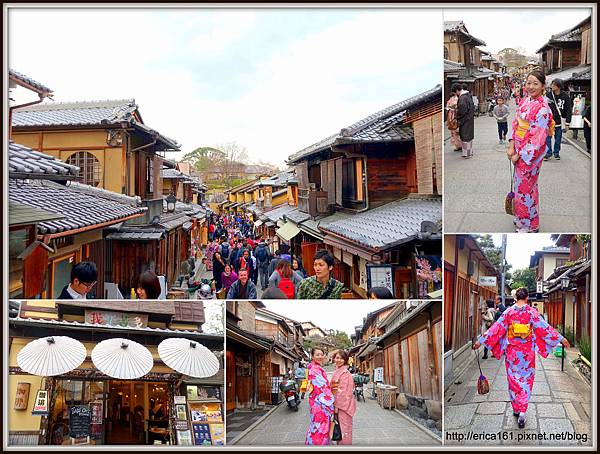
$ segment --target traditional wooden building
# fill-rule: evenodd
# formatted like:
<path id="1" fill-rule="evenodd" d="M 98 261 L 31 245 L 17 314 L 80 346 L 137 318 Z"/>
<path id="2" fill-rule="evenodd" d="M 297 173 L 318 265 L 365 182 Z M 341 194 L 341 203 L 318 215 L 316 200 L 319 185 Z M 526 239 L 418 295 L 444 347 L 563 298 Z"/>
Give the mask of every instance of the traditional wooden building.
<path id="1" fill-rule="evenodd" d="M 177 445 L 192 445 L 201 440 L 195 435 L 207 429 L 214 435 L 211 444 L 224 444 L 218 434 L 223 434 L 223 361 L 224 339 L 222 332 L 203 332 L 205 315 L 203 302 L 194 301 L 165 301 L 160 303 L 141 301 L 67 301 L 31 300 L 11 302 L 8 324 L 10 340 L 7 378 L 9 395 L 15 396 L 17 390 L 26 387 L 31 393 L 19 409 L 9 406 L 7 422 L 10 446 L 57 445 L 142 445 L 159 443 Z M 68 372 L 50 377 L 31 375 L 21 369 L 17 360 L 18 354 L 31 340 L 51 336 L 67 336 L 82 342 L 89 354 L 99 342 L 114 338 L 124 338 L 142 344 L 152 354 L 153 364 L 151 371 L 137 379 L 115 378 L 100 371 L 88 356 L 80 366 Z M 211 377 L 193 379 L 167 366 L 158 353 L 158 344 L 168 338 L 183 338 L 204 345 L 219 358 L 219 371 Z M 47 407 L 40 412 L 35 394 L 38 390 L 47 392 Z M 92 417 L 83 421 L 75 419 L 73 408 L 88 410 Z M 163 409 L 161 418 L 150 416 L 158 407 Z"/>
<path id="2" fill-rule="evenodd" d="M 301 256 L 306 270 L 311 275 L 314 252 L 322 247 L 330 250 L 336 259 L 333 275 L 345 284 L 347 294 L 365 297 L 368 286 L 387 285 L 395 297 L 415 297 L 420 292 L 415 262 L 421 256 L 441 256 L 441 195 L 442 190 L 441 139 L 442 105 L 440 85 L 432 89 L 374 114 L 309 147 L 290 156 L 289 164 L 294 166 L 298 183 L 297 207 L 285 214 L 280 236 L 290 244 L 293 252 Z"/>
<path id="3" fill-rule="evenodd" d="M 488 78 L 495 79 L 495 72 L 484 67 L 481 60 L 481 50 L 477 47 L 487 45 L 484 41 L 471 35 L 463 21 L 444 21 L 444 59 L 451 63 L 445 64 L 445 81 L 444 86 L 445 96 L 449 97 L 451 83 L 458 83 L 466 84 L 470 93 L 478 98 L 480 105 L 475 107 L 482 113 L 487 109 L 486 100 L 490 94 L 489 89 Z M 452 63 L 456 67 L 448 72 Z"/>
<path id="4" fill-rule="evenodd" d="M 485 306 L 487 299 L 494 299 L 498 292 L 499 285 L 498 278 L 500 274 L 487 257 L 473 236 L 467 235 L 444 235 L 444 349 L 445 373 L 444 382 L 447 386 L 453 382 L 454 377 L 458 377 L 474 358 L 470 350 L 472 343 L 472 339 L 482 333 L 482 310 Z M 493 279 L 480 279 L 484 277 Z"/>
<path id="5" fill-rule="evenodd" d="M 76 263 L 85 260 L 93 261 L 98 268 L 99 278 L 94 291 L 97 297 L 104 297 L 104 285 L 107 266 L 105 243 L 102 236 L 105 228 L 142 217 L 148 212 L 137 198 L 74 182 L 79 168 L 11 141 L 9 145 L 9 198 L 12 209 L 10 243 L 11 296 L 27 298 L 55 298 L 70 281 L 70 271 Z"/>
<path id="6" fill-rule="evenodd" d="M 591 290 L 592 278 L 591 240 L 590 235 L 561 234 L 554 236 L 557 248 L 568 248 L 568 257 L 566 262 L 555 268 L 545 281 L 546 287 L 544 294 L 544 300 L 545 313 L 548 321 L 553 327 L 564 326 L 570 329 L 577 342 L 583 337 L 591 338 L 592 312 Z M 563 288 L 561 281 L 566 278 L 568 282 L 567 288 Z M 565 317 L 563 322 L 563 312 Z"/>
<path id="7" fill-rule="evenodd" d="M 369 313 L 364 319 L 362 325 L 356 328 L 356 332 L 351 337 L 353 345 L 350 351 L 354 359 L 354 365 L 361 373 L 368 374 L 372 379 L 374 370 L 383 366 L 383 352 L 381 348 L 378 348 L 377 343 L 384 333 L 381 324 L 394 310 L 398 303 L 393 303 L 376 310 Z"/>
<path id="8" fill-rule="evenodd" d="M 396 386 L 398 394 L 404 394 L 402 401 L 407 403 L 411 412 L 422 413 L 418 415 L 424 417 L 423 412 L 427 412 L 427 419 L 435 419 L 439 421 L 438 427 L 441 428 L 442 374 L 442 301 L 420 301 L 412 300 L 407 302 L 399 302 L 383 321 L 379 322 L 379 328 L 384 332 L 377 342 L 377 346 L 383 349 L 383 376 L 385 384 Z"/>

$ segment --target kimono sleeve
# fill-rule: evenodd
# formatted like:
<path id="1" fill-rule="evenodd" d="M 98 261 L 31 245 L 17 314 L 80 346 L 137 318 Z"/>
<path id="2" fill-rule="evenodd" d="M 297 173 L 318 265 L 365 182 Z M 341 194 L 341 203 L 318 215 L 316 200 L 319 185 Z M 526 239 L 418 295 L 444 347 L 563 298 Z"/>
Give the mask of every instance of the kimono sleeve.
<path id="1" fill-rule="evenodd" d="M 535 342 L 535 346 L 538 352 L 545 358 L 550 354 L 553 348 L 560 344 L 564 337 L 560 334 L 541 317 L 537 311 L 532 315 L 531 320 Z"/>
<path id="2" fill-rule="evenodd" d="M 552 114 L 547 105 L 539 108 L 533 120 L 529 125 L 529 130 L 526 136 L 526 142 L 523 147 L 517 150 L 522 161 L 529 166 L 536 162 L 540 156 L 546 152 L 546 140 L 548 135 L 548 131 L 552 118 Z"/>
<path id="3" fill-rule="evenodd" d="M 507 341 L 506 337 L 509 324 L 510 323 L 506 316 L 506 310 L 499 318 L 484 334 L 479 337 L 478 341 L 490 350 L 495 358 L 499 359 L 505 350 L 507 345 Z"/>
<path id="4" fill-rule="evenodd" d="M 311 394 L 314 394 L 315 398 L 315 403 L 326 409 L 333 411 L 334 398 L 332 394 L 329 386 L 325 377 L 317 367 L 310 367 L 308 375 L 308 380 L 312 388 Z"/>
<path id="5" fill-rule="evenodd" d="M 340 382 L 338 386 L 338 390 L 335 396 L 335 404 L 337 408 L 348 413 L 350 413 L 351 406 L 354 402 L 354 397 L 353 393 L 354 387 L 354 382 L 351 374 L 349 373 L 343 373 L 340 378 Z"/>

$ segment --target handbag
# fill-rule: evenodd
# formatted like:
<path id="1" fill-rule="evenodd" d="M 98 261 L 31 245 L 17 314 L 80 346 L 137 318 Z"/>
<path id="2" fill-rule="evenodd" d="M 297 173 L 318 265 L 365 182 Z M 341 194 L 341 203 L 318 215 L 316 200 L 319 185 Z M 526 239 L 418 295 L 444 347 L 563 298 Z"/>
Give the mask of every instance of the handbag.
<path id="1" fill-rule="evenodd" d="M 477 351 L 475 351 L 476 356 L 480 374 L 479 378 L 477 382 L 477 390 L 478 394 L 483 395 L 489 393 L 490 387 L 489 388 L 489 383 L 486 377 L 483 375 L 480 364 L 479 355 Z"/>
<path id="2" fill-rule="evenodd" d="M 336 441 L 338 442 L 342 440 L 342 433 L 340 424 L 338 418 L 337 414 L 334 414 L 332 431 L 331 434 L 331 441 Z"/>
<path id="3" fill-rule="evenodd" d="M 506 195 L 505 200 L 505 210 L 506 214 L 514 216 L 514 200 L 515 196 L 514 191 L 514 176 L 515 168 L 509 160 L 509 168 L 512 167 L 512 171 L 509 170 L 511 174 L 511 185 L 510 192 Z"/>

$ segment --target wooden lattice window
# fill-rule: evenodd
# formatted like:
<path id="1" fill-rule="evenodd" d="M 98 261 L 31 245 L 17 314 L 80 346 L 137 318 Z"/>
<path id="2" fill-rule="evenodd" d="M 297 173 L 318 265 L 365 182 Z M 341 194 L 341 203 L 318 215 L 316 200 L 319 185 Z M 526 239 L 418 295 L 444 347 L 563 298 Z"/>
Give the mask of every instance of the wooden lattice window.
<path id="1" fill-rule="evenodd" d="M 449 51 L 447 47 L 445 45 L 444 47 L 444 59 L 449 60 Z"/>
<path id="2" fill-rule="evenodd" d="M 79 171 L 76 179 L 81 183 L 93 186 L 98 186 L 101 180 L 101 166 L 99 161 L 92 153 L 84 151 L 73 153 L 67 160 L 68 164 L 79 167 Z"/>

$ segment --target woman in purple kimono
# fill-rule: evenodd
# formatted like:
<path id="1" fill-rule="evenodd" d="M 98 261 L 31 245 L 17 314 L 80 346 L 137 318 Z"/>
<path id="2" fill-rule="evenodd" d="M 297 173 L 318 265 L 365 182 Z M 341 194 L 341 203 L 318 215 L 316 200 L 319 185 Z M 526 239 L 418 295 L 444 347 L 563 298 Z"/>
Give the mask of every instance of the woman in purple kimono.
<path id="1" fill-rule="evenodd" d="M 525 417 L 534 382 L 536 352 L 545 358 L 551 353 L 553 347 L 561 344 L 565 347 L 570 347 L 569 342 L 542 318 L 537 310 L 528 305 L 528 290 L 520 287 L 516 292 L 516 303 L 505 311 L 500 317 L 473 345 L 472 349 L 478 349 L 482 344 L 490 350 L 495 358 L 499 359 L 505 353 L 505 363 L 507 374 L 509 395 L 511 402 L 514 416 L 518 417 L 518 428 L 525 428 Z"/>
<path id="2" fill-rule="evenodd" d="M 514 222 L 517 232 L 537 232 L 539 228 L 539 206 L 538 178 L 546 148 L 546 141 L 552 121 L 552 114 L 544 96 L 545 78 L 544 73 L 534 69 L 527 78 L 526 87 L 528 95 L 518 105 L 512 128 L 507 155 L 515 166 L 514 187 L 515 196 L 514 201 Z"/>
<path id="3" fill-rule="evenodd" d="M 330 445 L 330 430 L 334 412 L 334 399 L 327 376 L 321 365 L 325 358 L 325 354 L 323 350 L 315 346 L 311 351 L 312 360 L 308 366 L 308 384 L 310 415 L 310 423 L 305 442 L 306 445 Z"/>

